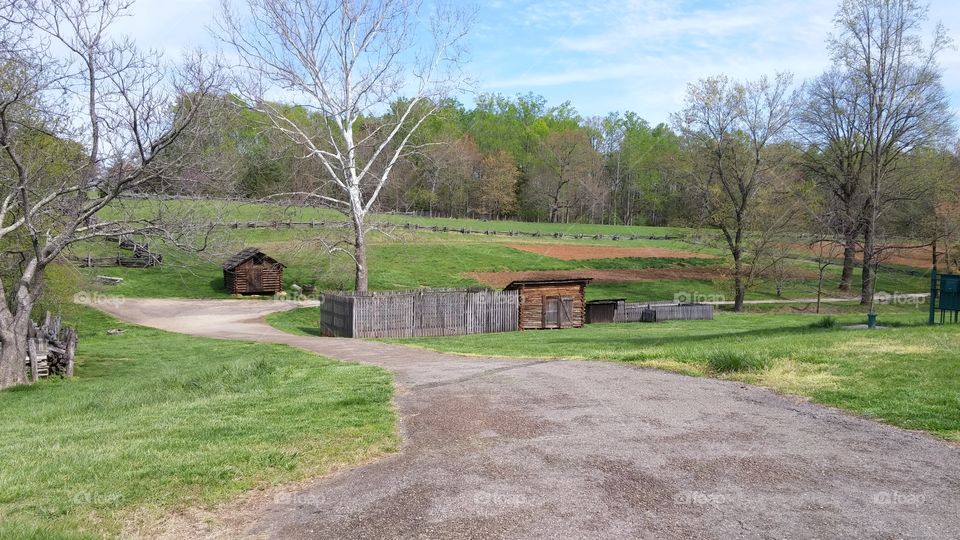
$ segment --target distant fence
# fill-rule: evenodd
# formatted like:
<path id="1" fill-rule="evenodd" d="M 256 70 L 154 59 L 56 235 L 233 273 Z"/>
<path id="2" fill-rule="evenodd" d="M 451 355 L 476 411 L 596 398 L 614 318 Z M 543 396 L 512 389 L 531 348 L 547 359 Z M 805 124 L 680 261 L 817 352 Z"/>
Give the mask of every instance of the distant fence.
<path id="1" fill-rule="evenodd" d="M 675 320 L 713 320 L 713 306 L 704 304 L 682 304 L 667 302 L 626 302 L 622 300 L 604 300 L 587 303 L 588 312 L 590 316 L 590 322 L 653 322 Z"/>
<path id="2" fill-rule="evenodd" d="M 348 293 L 325 293 L 320 316 L 321 334 L 328 336 L 365 338 L 442 336 L 518 331 L 519 296 L 517 291 L 504 291 L 457 289 L 416 291 L 362 294 Z"/>
<path id="3" fill-rule="evenodd" d="M 435 226 L 430 226 L 413 223 L 394 223 L 384 222 L 383 226 L 392 226 L 400 229 L 477 235 L 519 237 L 550 238 L 566 238 L 600 240 L 679 240 L 685 237 L 677 235 L 646 235 L 624 234 L 595 234 L 531 231 L 484 229 L 475 229 L 463 227 Z M 223 223 L 216 226 L 234 229 L 252 228 L 281 229 L 314 228 L 335 228 L 352 227 L 351 222 L 341 221 L 314 221 L 254 221 Z"/>
<path id="4" fill-rule="evenodd" d="M 141 268 L 148 268 L 162 265 L 162 255 L 154 253 L 141 253 L 126 257 L 120 255 L 109 257 L 77 256 L 68 256 L 63 258 L 82 267 L 118 267 Z"/>

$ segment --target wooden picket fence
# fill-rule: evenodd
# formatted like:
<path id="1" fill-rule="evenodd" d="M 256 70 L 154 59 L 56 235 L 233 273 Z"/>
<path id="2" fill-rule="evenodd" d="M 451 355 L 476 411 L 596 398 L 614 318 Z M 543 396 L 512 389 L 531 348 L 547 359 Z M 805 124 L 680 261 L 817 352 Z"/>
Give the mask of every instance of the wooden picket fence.
<path id="1" fill-rule="evenodd" d="M 433 289 L 415 291 L 361 294 L 349 293 L 324 293 L 320 322 L 322 334 L 328 336 L 366 338 L 443 336 L 518 331 L 519 296 L 517 291 L 498 291 L 482 289 Z"/>
<path id="2" fill-rule="evenodd" d="M 618 309 L 615 318 L 615 322 L 658 322 L 674 320 L 713 320 L 713 306 L 704 304 L 649 303 L 643 302 L 629 302 L 623 304 L 623 309 Z"/>

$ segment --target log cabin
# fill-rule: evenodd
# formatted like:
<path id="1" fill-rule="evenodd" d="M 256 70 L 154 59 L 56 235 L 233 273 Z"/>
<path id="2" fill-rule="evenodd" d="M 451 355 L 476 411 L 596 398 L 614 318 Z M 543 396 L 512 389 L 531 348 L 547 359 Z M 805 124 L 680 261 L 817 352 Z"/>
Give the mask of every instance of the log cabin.
<path id="1" fill-rule="evenodd" d="M 569 279 L 546 279 L 514 281 L 506 286 L 504 290 L 517 290 L 519 294 L 519 330 L 538 329 L 578 328 L 585 324 L 585 287 L 592 280 L 588 278 L 571 278 Z"/>
<path id="2" fill-rule="evenodd" d="M 224 283 L 227 290 L 233 294 L 249 295 L 254 294 L 275 294 L 283 291 L 283 271 L 285 265 L 266 255 L 255 247 L 250 247 L 233 256 L 223 265 Z"/>

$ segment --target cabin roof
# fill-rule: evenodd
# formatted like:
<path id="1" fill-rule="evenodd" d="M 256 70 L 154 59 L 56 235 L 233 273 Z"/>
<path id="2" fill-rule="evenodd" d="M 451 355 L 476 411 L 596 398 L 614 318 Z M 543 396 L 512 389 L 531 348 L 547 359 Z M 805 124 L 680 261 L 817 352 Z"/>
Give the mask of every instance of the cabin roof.
<path id="1" fill-rule="evenodd" d="M 556 279 L 542 279 L 520 280 L 514 281 L 508 284 L 503 290 L 513 290 L 520 289 L 531 286 L 550 285 L 588 285 L 592 280 L 592 278 L 560 278 Z"/>
<path id="2" fill-rule="evenodd" d="M 233 256 L 223 264 L 223 270 L 233 270 L 248 260 L 259 254 L 263 255 L 264 259 L 275 265 L 285 267 L 285 265 L 266 255 L 257 247 L 248 247 Z"/>

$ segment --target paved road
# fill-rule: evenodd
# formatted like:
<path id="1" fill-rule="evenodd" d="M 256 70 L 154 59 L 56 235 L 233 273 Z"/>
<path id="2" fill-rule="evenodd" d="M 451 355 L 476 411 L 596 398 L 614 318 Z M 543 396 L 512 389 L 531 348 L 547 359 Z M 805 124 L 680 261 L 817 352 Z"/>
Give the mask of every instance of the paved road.
<path id="1" fill-rule="evenodd" d="M 287 306 L 273 302 L 128 300 L 100 307 L 128 321 L 179 332 L 229 339 L 245 339 L 289 344 L 343 360 L 374 363 L 394 372 L 398 389 L 396 400 L 406 444 L 400 454 L 303 486 L 292 496 L 245 514 L 224 536 L 292 538 L 698 538 L 956 537 L 960 528 L 960 447 L 738 383 L 688 377 L 610 363 L 466 358 L 365 341 L 289 336 L 262 323 L 262 316 Z"/>

